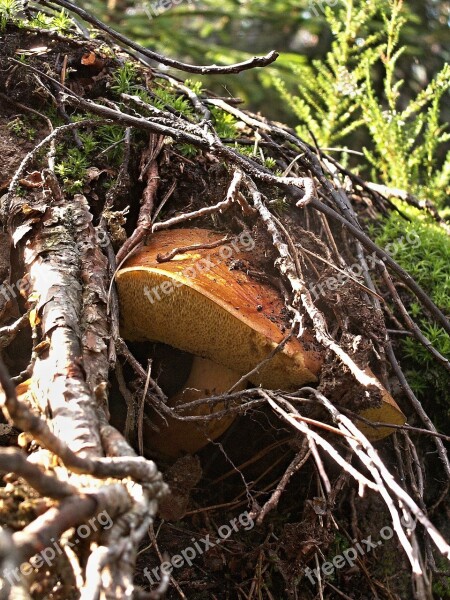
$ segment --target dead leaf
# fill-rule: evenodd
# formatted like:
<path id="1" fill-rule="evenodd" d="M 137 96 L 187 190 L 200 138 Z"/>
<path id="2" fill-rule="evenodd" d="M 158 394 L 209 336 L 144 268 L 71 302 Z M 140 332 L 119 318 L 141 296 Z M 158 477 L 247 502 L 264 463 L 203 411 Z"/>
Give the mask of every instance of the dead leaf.
<path id="1" fill-rule="evenodd" d="M 23 187 L 32 188 L 42 187 L 44 182 L 42 175 L 40 171 L 35 171 L 30 173 L 24 178 L 20 179 L 19 182 Z"/>

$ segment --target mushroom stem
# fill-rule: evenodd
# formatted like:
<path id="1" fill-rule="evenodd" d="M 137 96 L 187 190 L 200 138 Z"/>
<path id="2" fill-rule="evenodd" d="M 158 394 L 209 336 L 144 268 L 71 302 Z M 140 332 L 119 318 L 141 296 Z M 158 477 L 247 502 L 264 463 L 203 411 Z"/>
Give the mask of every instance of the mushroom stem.
<path id="1" fill-rule="evenodd" d="M 235 414 L 210 421 L 186 422 L 170 418 L 164 420 L 154 412 L 151 416 L 151 422 L 159 428 L 159 432 L 155 432 L 150 426 L 144 424 L 144 430 L 145 450 L 165 456 L 174 458 L 186 453 L 193 454 L 206 445 L 210 440 L 219 437 L 233 422 Z M 224 393 L 240 379 L 240 373 L 218 364 L 210 360 L 195 356 L 189 377 L 183 389 L 169 399 L 168 404 L 171 408 L 199 399 L 217 395 Z M 220 411 L 225 407 L 224 403 L 219 403 L 212 408 L 206 404 L 198 407 L 188 413 L 182 413 L 187 416 L 204 415 Z M 241 383 L 235 391 L 244 389 L 246 383 Z"/>

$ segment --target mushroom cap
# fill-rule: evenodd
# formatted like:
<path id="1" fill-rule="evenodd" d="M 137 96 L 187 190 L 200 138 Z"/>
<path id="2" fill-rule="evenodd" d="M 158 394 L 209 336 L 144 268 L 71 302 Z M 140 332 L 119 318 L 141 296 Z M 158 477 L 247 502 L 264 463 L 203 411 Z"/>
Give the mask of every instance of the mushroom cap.
<path id="1" fill-rule="evenodd" d="M 152 235 L 148 245 L 128 259 L 116 275 L 120 305 L 122 332 L 125 338 L 135 341 L 159 341 L 223 365 L 243 375 L 257 366 L 289 333 L 284 302 L 277 290 L 270 285 L 258 281 L 239 268 L 251 258 L 251 252 L 246 250 L 247 244 L 240 244 L 239 239 L 216 247 L 182 251 L 167 262 L 158 262 L 157 256 L 175 249 L 198 244 L 210 244 L 223 239 L 223 235 L 204 229 L 178 229 L 157 232 Z M 293 336 L 277 354 L 249 378 L 251 383 L 273 389 L 292 390 L 307 382 L 316 381 L 324 357 L 316 350 L 313 333 L 306 331 L 301 341 Z"/>
<path id="2" fill-rule="evenodd" d="M 379 405 L 367 408 L 359 412 L 360 416 L 374 423 L 387 423 L 395 425 L 404 425 L 406 421 L 406 417 L 397 404 L 394 399 L 374 375 L 370 368 L 366 367 L 364 371 L 367 375 L 373 379 L 373 384 L 377 389 L 377 395 L 379 398 Z M 395 432 L 395 428 L 389 427 L 373 427 L 358 420 L 357 419 L 356 424 L 359 430 L 371 441 L 376 441 L 384 438 Z"/>

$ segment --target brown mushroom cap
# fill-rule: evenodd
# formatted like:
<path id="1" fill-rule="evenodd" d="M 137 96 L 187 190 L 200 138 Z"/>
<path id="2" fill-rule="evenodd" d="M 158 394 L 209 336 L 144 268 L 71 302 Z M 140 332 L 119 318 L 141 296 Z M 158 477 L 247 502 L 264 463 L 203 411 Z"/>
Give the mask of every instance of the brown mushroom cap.
<path id="1" fill-rule="evenodd" d="M 181 247 L 217 242 L 224 236 L 205 229 L 178 229 L 158 232 L 151 236 L 149 245 L 131 257 L 117 274 L 117 280 L 123 334 L 127 339 L 137 341 L 150 340 L 163 342 L 185 351 L 214 361 L 243 375 L 259 364 L 289 334 L 283 300 L 275 289 L 250 277 L 245 271 L 234 268 L 236 261 L 246 261 L 252 257 L 238 241 L 234 246 L 229 242 L 215 248 L 190 250 L 179 254 L 167 262 L 158 262 L 157 256 Z M 315 350 L 314 337 L 307 331 L 302 340 L 292 337 L 281 350 L 256 373 L 250 377 L 251 383 L 273 389 L 292 390 L 305 383 L 315 381 L 322 364 L 322 356 Z"/>
<path id="2" fill-rule="evenodd" d="M 377 394 L 379 397 L 379 406 L 375 406 L 367 408 L 359 412 L 360 416 L 373 423 L 387 423 L 395 425 L 405 425 L 406 418 L 394 399 L 374 375 L 370 368 L 366 367 L 364 371 L 367 376 L 373 379 L 373 386 L 377 388 Z M 389 427 L 373 427 L 358 420 L 356 424 L 359 430 L 371 441 L 377 441 L 395 432 L 395 428 Z"/>

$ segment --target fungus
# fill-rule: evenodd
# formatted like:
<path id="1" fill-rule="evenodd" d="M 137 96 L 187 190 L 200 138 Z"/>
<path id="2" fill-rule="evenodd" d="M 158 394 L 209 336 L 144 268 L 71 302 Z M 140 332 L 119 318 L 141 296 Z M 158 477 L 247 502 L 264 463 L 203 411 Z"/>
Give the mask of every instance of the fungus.
<path id="1" fill-rule="evenodd" d="M 312 331 L 305 329 L 301 340 L 294 336 L 288 338 L 290 331 L 284 302 L 276 289 L 251 277 L 243 267 L 252 262 L 250 250 L 255 246 L 248 233 L 221 244 L 222 235 L 203 229 L 177 229 L 157 232 L 151 236 L 148 246 L 131 256 L 116 276 L 120 305 L 122 336 L 131 341 L 159 341 L 195 355 L 191 375 L 183 390 L 168 401 L 171 407 L 202 397 L 225 392 L 244 375 L 251 372 L 248 378 L 251 383 L 270 389 L 295 390 L 306 383 L 316 381 L 323 362 L 323 351 L 319 351 Z M 226 417 L 201 424 L 167 419 L 167 427 L 160 417 L 156 420 L 161 433 L 150 432 L 147 447 L 175 457 L 184 451 L 194 452 L 224 432 L 233 419 Z M 381 408 L 371 409 L 371 419 L 398 423 L 403 415 L 386 391 Z M 206 405 L 189 414 L 204 414 L 210 410 Z M 389 407 L 387 420 L 383 413 L 385 402 Z M 378 430 L 373 430 L 375 438 L 384 437 L 389 431 L 380 436 Z M 215 405 L 214 411 L 222 410 L 223 404 Z M 375 377 L 378 389 L 385 391 Z"/>
<path id="2" fill-rule="evenodd" d="M 243 234 L 234 241 L 212 248 L 197 248 L 183 251 L 185 247 L 206 246 L 220 242 L 223 236 L 205 229 L 180 229 L 155 233 L 150 240 L 150 244 L 130 258 L 117 275 L 122 331 L 123 336 L 130 341 L 159 341 L 195 355 L 190 376 L 183 390 L 168 401 L 171 407 L 203 397 L 226 392 L 243 376 L 267 358 L 288 335 L 289 331 L 283 300 L 275 289 L 250 277 L 245 271 L 233 268 L 238 264 L 242 267 L 250 256 L 251 237 Z M 272 389 L 295 390 L 304 383 L 316 381 L 322 362 L 322 355 L 315 350 L 314 338 L 311 332 L 306 332 L 302 342 L 293 335 L 276 354 L 249 378 L 252 383 Z M 232 416 L 208 421 L 205 426 L 198 423 L 184 423 L 169 418 L 167 427 L 161 418 L 155 418 L 161 433 L 150 432 L 145 446 L 167 455 L 179 455 L 182 451 L 194 452 L 223 433 L 233 421 Z M 158 257 L 179 247 L 181 251 L 170 260 L 159 262 Z M 206 405 L 190 414 L 205 414 L 210 410 Z M 214 410 L 221 410 L 224 405 L 218 404 Z M 246 387 L 242 381 L 238 389 Z"/>

